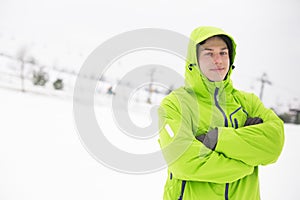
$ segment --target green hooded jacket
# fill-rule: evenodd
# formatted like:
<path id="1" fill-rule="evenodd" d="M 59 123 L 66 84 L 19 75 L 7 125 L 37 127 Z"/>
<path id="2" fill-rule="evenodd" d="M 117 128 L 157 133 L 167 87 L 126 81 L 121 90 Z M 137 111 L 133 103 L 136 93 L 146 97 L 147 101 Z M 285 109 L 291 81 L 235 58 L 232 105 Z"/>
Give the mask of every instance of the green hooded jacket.
<path id="1" fill-rule="evenodd" d="M 200 27 L 192 31 L 188 48 L 185 77 L 185 86 L 175 90 L 163 99 L 158 112 L 160 125 L 159 142 L 165 159 L 168 165 L 168 176 L 164 191 L 164 200 L 197 200 L 201 199 L 210 200 L 255 200 L 260 199 L 258 172 L 258 166 L 273 163 L 277 160 L 282 150 L 284 142 L 284 132 L 283 123 L 272 110 L 265 108 L 261 101 L 256 95 L 238 90 L 233 87 L 230 77 L 233 67 L 231 65 L 226 79 L 220 82 L 211 82 L 203 75 L 198 65 L 196 52 L 197 44 L 215 35 L 226 35 L 231 39 L 233 48 L 231 56 L 231 63 L 234 61 L 236 45 L 232 37 L 219 28 L 211 27 Z M 214 128 L 218 128 L 218 139 L 216 148 L 212 151 L 194 137 L 206 133 Z M 245 121 L 250 117 L 260 117 L 264 123 L 244 127 Z"/>

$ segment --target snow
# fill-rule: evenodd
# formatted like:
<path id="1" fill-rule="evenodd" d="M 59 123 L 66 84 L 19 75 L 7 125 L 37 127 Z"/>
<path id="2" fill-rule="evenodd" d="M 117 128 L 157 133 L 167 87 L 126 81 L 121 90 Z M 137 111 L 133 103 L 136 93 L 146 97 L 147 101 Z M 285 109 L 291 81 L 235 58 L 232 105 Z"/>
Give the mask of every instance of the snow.
<path id="1" fill-rule="evenodd" d="M 74 123 L 72 101 L 67 98 L 59 98 L 10 90 L 0 89 L 0 113 L 1 128 L 0 137 L 0 199 L 7 200 L 48 200 L 70 199 L 75 200 L 86 199 L 90 200 L 107 199 L 162 199 L 163 189 L 166 178 L 166 169 L 149 174 L 137 175 L 120 173 L 105 167 L 96 161 L 86 150 L 81 143 Z M 299 199 L 300 195 L 296 192 L 300 189 L 299 157 L 297 153 L 299 152 L 300 126 L 294 125 L 285 125 L 286 139 L 284 149 L 280 158 L 275 164 L 260 167 L 260 174 L 261 196 L 263 200 L 290 199 Z M 159 146 L 155 137 L 148 141 L 131 141 L 123 135 L 123 142 L 117 141 L 116 135 L 110 138 L 111 142 L 123 149 L 133 153 L 141 149 L 145 152 L 158 150 Z M 96 112 L 101 114 L 98 118 L 111 114 L 110 108 L 103 103 L 96 107 Z M 149 122 L 142 118 L 141 110 L 147 106 L 140 105 L 139 109 L 132 110 L 131 115 L 132 119 Z M 108 128 L 115 129 L 114 121 L 109 119 L 105 123 Z"/>
<path id="2" fill-rule="evenodd" d="M 290 200 L 300 199 L 300 193 L 299 195 L 300 187 L 300 171 L 299 173 L 300 166 L 299 155 L 298 155 L 300 148 L 299 144 L 300 138 L 300 125 L 295 125 L 289 124 L 285 126 L 285 142 L 283 150 L 281 155 L 276 163 L 266 166 L 260 168 L 260 176 L 261 196 L 263 200 L 284 199 L 292 199 Z"/>

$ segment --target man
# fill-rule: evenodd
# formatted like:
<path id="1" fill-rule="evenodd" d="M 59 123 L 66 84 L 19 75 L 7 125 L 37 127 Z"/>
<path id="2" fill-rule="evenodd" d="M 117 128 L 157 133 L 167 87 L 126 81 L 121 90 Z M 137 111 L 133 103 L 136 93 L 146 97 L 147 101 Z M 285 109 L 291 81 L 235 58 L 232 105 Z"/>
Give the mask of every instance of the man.
<path id="1" fill-rule="evenodd" d="M 260 199 L 258 172 L 258 166 L 273 163 L 277 160 L 282 150 L 284 142 L 284 134 L 283 123 L 272 110 L 265 108 L 257 96 L 235 89 L 230 78 L 236 53 L 236 45 L 232 37 L 219 28 L 213 27 L 200 27 L 191 32 L 191 39 L 188 49 L 185 78 L 185 86 L 174 91 L 164 98 L 159 109 L 160 129 L 159 142 L 168 165 L 168 177 L 165 185 L 164 200 L 171 200 L 180 199 L 195 200 L 203 199 L 208 200 L 255 200 Z"/>

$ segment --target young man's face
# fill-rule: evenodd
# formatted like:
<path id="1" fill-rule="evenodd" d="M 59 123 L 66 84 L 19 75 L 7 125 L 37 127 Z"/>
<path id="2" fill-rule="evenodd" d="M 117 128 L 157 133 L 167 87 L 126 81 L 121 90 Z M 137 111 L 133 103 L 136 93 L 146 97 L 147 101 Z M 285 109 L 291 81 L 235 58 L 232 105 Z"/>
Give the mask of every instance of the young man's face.
<path id="1" fill-rule="evenodd" d="M 204 75 L 211 81 L 222 81 L 225 77 L 229 69 L 229 65 L 230 61 L 228 49 L 226 43 L 220 38 L 216 36 L 208 39 L 206 41 L 203 45 L 199 45 L 198 50 L 198 63 L 201 70 Z"/>

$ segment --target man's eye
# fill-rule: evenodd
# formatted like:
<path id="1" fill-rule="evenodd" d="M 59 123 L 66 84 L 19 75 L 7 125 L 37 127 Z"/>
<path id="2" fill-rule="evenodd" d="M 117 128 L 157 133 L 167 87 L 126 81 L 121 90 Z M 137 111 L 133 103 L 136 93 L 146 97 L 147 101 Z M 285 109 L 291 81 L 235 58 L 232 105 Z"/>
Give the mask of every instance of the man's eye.
<path id="1" fill-rule="evenodd" d="M 209 52 L 204 55 L 210 56 L 213 56 L 213 53 Z"/>
<path id="2" fill-rule="evenodd" d="M 225 52 L 221 52 L 220 55 L 227 55 L 229 53 Z"/>

